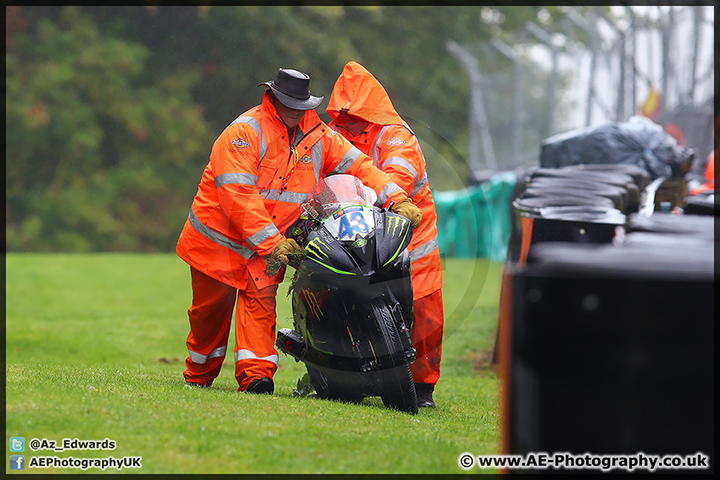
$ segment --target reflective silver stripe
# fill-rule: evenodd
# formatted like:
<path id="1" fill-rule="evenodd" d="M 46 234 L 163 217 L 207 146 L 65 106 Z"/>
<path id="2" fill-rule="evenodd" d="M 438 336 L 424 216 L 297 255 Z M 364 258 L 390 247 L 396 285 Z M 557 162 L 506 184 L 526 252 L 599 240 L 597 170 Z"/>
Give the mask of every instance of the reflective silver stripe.
<path id="1" fill-rule="evenodd" d="M 343 158 L 338 164 L 332 171 L 331 174 L 344 174 L 347 170 L 362 153 L 360 150 L 353 146 L 351 147 Z"/>
<path id="2" fill-rule="evenodd" d="M 402 167 L 408 170 L 412 174 L 415 179 L 415 182 L 417 182 L 418 178 L 417 172 L 413 166 L 405 159 L 401 157 L 389 157 L 383 161 L 381 168 L 383 170 L 390 165 L 397 165 Z"/>
<path id="3" fill-rule="evenodd" d="M 305 193 L 287 191 L 281 192 L 276 189 L 269 189 L 265 190 L 260 190 L 261 198 L 268 200 L 279 201 L 289 203 L 294 203 L 301 204 L 306 201 L 309 194 Z"/>
<path id="4" fill-rule="evenodd" d="M 424 187 L 425 187 L 428 181 L 427 173 L 427 169 L 423 175 L 422 179 L 418 182 L 416 182 L 415 186 L 412 191 L 410 195 L 412 197 L 413 197 Z"/>
<path id="5" fill-rule="evenodd" d="M 249 350 L 242 349 L 235 352 L 235 361 L 236 363 L 241 360 L 254 359 L 265 360 L 273 363 L 276 365 L 278 364 L 279 356 L 276 354 L 270 355 L 266 357 L 259 357 L 254 353 Z"/>
<path id="6" fill-rule="evenodd" d="M 216 188 L 228 184 L 239 184 L 256 186 L 257 182 L 257 175 L 250 174 L 244 173 L 229 173 L 225 174 L 222 174 L 215 177 L 215 184 Z"/>
<path id="7" fill-rule="evenodd" d="M 202 355 L 189 349 L 188 350 L 190 358 L 191 356 L 191 360 L 193 363 L 200 364 L 205 364 L 208 358 L 208 356 L 204 355 Z"/>
<path id="8" fill-rule="evenodd" d="M 381 206 L 385 204 L 390 194 L 396 191 L 403 191 L 400 187 L 394 183 L 390 182 L 381 191 L 378 195 L 378 199 L 376 204 Z"/>
<path id="9" fill-rule="evenodd" d="M 211 351 L 209 355 L 203 355 L 188 349 L 189 354 L 193 363 L 200 364 L 205 364 L 209 358 L 220 357 L 224 357 L 226 353 L 227 346 L 223 346 L 215 349 Z"/>
<path id="10" fill-rule="evenodd" d="M 410 194 L 411 197 L 415 196 L 428 183 L 427 170 L 423 171 L 423 175 L 422 178 L 418 179 L 418 175 L 416 170 L 412 164 L 411 164 L 405 159 L 401 157 L 391 157 L 384 160 L 380 168 L 384 170 L 388 165 L 398 165 L 408 170 L 412 174 L 415 179 L 414 185 Z M 374 154 L 375 156 L 379 155 L 375 150 Z M 420 151 L 421 155 L 424 161 L 423 153 Z"/>
<path id="11" fill-rule="evenodd" d="M 320 139 L 311 147 L 311 154 L 313 165 L 313 167 L 316 183 L 319 182 L 321 172 L 322 168 L 322 145 Z"/>
<path id="12" fill-rule="evenodd" d="M 248 124 L 257 133 L 259 140 L 260 147 L 259 156 L 259 161 L 263 161 L 262 160 L 267 150 L 267 147 L 263 137 L 261 128 L 258 120 L 252 117 L 246 117 L 240 116 L 233 121 L 230 125 L 242 123 Z"/>
<path id="13" fill-rule="evenodd" d="M 377 136 L 374 144 L 371 151 L 371 156 L 373 160 L 373 164 L 379 169 L 379 144 L 381 139 L 383 135 L 392 125 L 385 125 L 381 130 Z"/>
<path id="14" fill-rule="evenodd" d="M 280 191 L 276 189 L 259 189 L 260 196 L 264 199 L 275 200 L 279 199 Z"/>
<path id="15" fill-rule="evenodd" d="M 418 186 L 418 177 L 416 169 L 405 159 L 401 157 L 389 157 L 383 161 L 381 168 L 384 171 L 388 166 L 392 165 L 396 165 L 404 168 L 409 171 L 414 178 L 412 193 L 409 195 L 412 197 L 419 191 Z M 423 179 L 427 182 L 426 173 L 425 171 L 425 175 Z"/>
<path id="16" fill-rule="evenodd" d="M 285 191 L 280 194 L 278 201 L 289 203 L 301 204 L 307 200 L 309 194 L 307 193 Z"/>
<path id="17" fill-rule="evenodd" d="M 436 236 L 409 252 L 411 261 L 415 261 L 429 254 L 438 248 L 438 237 Z"/>
<path id="18" fill-rule="evenodd" d="M 252 250 L 231 240 L 227 237 L 207 227 L 199 221 L 191 209 L 188 217 L 191 225 L 194 229 L 207 238 L 216 243 L 232 250 L 239 254 L 246 259 L 250 259 L 254 253 Z"/>
<path id="19" fill-rule="evenodd" d="M 246 239 L 251 246 L 255 247 L 264 241 L 270 238 L 280 232 L 272 222 L 265 227 L 260 230 Z"/>

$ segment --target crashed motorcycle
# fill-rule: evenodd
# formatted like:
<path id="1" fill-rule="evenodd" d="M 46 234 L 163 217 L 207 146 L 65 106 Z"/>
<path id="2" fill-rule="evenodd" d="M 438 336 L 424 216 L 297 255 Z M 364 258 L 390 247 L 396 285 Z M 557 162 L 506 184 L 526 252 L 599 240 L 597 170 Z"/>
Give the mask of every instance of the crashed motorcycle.
<path id="1" fill-rule="evenodd" d="M 299 263 L 290 290 L 293 311 L 294 329 L 284 328 L 278 331 L 276 342 L 278 349 L 306 365 L 308 375 L 318 397 L 358 403 L 367 397 L 380 396 L 385 406 L 414 414 L 418 412 L 417 397 L 409 366 L 416 359 L 410 332 L 413 316 L 410 258 L 406 248 L 411 241 L 413 228 L 407 218 L 373 206 L 377 198 L 374 191 L 366 187 L 355 177 L 347 175 L 334 175 L 321 180 L 303 205 L 305 213 L 288 232 L 304 249 L 304 255 Z"/>

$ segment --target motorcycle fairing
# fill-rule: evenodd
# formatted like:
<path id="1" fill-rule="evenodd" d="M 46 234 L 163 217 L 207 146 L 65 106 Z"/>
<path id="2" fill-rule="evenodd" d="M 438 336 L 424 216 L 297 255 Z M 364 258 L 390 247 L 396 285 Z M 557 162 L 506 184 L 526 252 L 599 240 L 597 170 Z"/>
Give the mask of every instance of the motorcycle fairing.
<path id="1" fill-rule="evenodd" d="M 412 229 L 410 221 L 402 216 L 375 208 L 373 212 L 375 227 L 371 234 L 364 238 L 359 238 L 353 242 L 339 240 L 324 227 L 320 227 L 308 234 L 305 250 L 307 258 L 333 272 L 338 274 L 372 276 L 375 271 L 395 262 L 403 251 L 407 248 L 412 238 Z M 375 261 L 367 255 L 375 250 Z"/>
<path id="2" fill-rule="evenodd" d="M 410 221 L 406 217 L 386 211 L 380 211 L 379 209 L 374 211 L 375 219 L 375 231 L 376 251 L 378 266 L 385 266 L 395 261 L 400 254 L 410 243 L 412 239 L 412 230 Z"/>
<path id="3" fill-rule="evenodd" d="M 316 230 L 309 233 L 307 243 L 305 247 L 306 258 L 318 264 L 335 273 L 343 275 L 356 275 L 357 265 L 349 255 L 345 251 L 341 242 L 332 237 L 324 227 L 321 227 Z M 339 249 L 343 253 L 338 252 Z"/>

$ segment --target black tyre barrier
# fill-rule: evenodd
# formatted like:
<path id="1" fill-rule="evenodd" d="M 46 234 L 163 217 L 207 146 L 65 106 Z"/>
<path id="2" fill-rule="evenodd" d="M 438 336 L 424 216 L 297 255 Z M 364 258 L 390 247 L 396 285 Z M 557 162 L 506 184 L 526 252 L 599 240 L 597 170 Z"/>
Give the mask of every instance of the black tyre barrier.
<path id="1" fill-rule="evenodd" d="M 629 194 L 627 214 L 636 211 L 640 200 L 641 193 L 651 182 L 650 174 L 645 170 L 637 166 L 625 164 L 599 164 L 595 165 L 574 165 L 557 168 L 551 168 L 535 167 L 524 171 L 518 174 L 518 185 L 527 185 L 535 178 L 561 178 L 584 179 L 617 186 L 625 188 Z"/>
<path id="2" fill-rule="evenodd" d="M 608 208 L 610 209 L 615 207 L 613 201 L 608 198 L 600 197 L 566 195 L 561 197 L 557 196 L 552 196 L 525 198 L 516 198 L 513 202 L 510 211 L 511 226 L 510 237 L 508 244 L 508 261 L 516 263 L 520 261 L 520 256 L 522 248 L 522 217 L 539 217 L 542 210 L 549 207 L 578 206 L 591 208 L 595 207 Z"/>
<path id="3" fill-rule="evenodd" d="M 700 194 L 687 197 L 683 205 L 683 210 L 685 214 L 694 215 L 700 215 L 713 216 L 717 214 L 717 209 L 715 208 L 714 193 L 710 194 Z"/>
<path id="4" fill-rule="evenodd" d="M 533 217 L 530 244 L 533 248 L 537 244 L 545 242 L 610 243 L 615 235 L 616 227 L 621 226 L 626 222 L 626 216 L 616 209 L 612 208 L 592 206 L 566 206 L 564 207 L 548 207 L 541 209 L 540 215 Z"/>
<path id="5" fill-rule="evenodd" d="M 642 200 L 642 190 L 634 183 L 627 186 L 628 198 L 626 206 L 625 213 L 633 213 L 638 211 Z"/>
<path id="6" fill-rule="evenodd" d="M 620 206 L 625 205 L 628 196 L 626 192 L 617 187 L 603 184 L 584 184 L 581 182 L 572 182 L 565 180 L 555 180 L 546 182 L 537 180 L 529 184 L 519 197 L 556 196 L 570 195 L 581 196 L 591 195 L 605 197 L 611 199 L 616 204 Z"/>
<path id="7" fill-rule="evenodd" d="M 612 178 L 613 176 L 628 177 L 632 180 L 632 176 L 627 173 L 614 171 L 606 169 L 604 170 L 594 170 L 581 165 L 574 165 L 557 168 L 553 168 L 539 167 L 532 172 L 533 177 L 537 178 L 547 176 L 560 177 L 594 176 L 599 177 Z"/>
<path id="8" fill-rule="evenodd" d="M 531 179 L 546 178 L 570 178 L 576 180 L 580 180 L 585 179 L 599 183 L 610 184 L 624 187 L 630 184 L 637 185 L 634 179 L 631 175 L 621 172 L 599 171 L 588 170 L 584 168 L 578 168 L 574 167 L 552 168 L 540 168 L 531 173 Z"/>
<path id="9" fill-rule="evenodd" d="M 587 193 L 581 196 L 568 194 L 558 195 L 546 194 L 542 196 L 523 198 L 516 198 L 512 201 L 510 212 L 511 229 L 508 246 L 507 261 L 513 263 L 521 262 L 521 255 L 526 255 L 527 251 L 523 252 L 522 243 L 523 234 L 521 217 L 536 217 L 541 215 L 541 211 L 549 207 L 560 207 L 567 206 L 592 208 L 596 207 L 612 209 L 616 206 L 611 199 Z"/>
<path id="10" fill-rule="evenodd" d="M 588 171 L 584 168 L 564 167 L 565 168 L 553 169 L 543 168 L 537 169 L 528 176 L 525 180 L 526 187 L 543 185 L 547 182 L 553 181 L 558 182 L 565 181 L 565 185 L 575 183 L 577 188 L 586 187 L 595 187 L 606 186 L 615 187 L 621 189 L 622 194 L 626 207 L 621 209 L 627 213 L 637 211 L 641 198 L 641 189 L 635 181 L 632 176 L 625 174 L 621 172 L 615 173 L 604 171 Z"/>
<path id="11" fill-rule="evenodd" d="M 531 181 L 520 196 L 525 197 L 551 195 L 564 195 L 568 194 L 581 195 L 590 194 L 602 196 L 613 200 L 614 206 L 624 212 L 628 204 L 629 197 L 628 190 L 621 187 L 605 184 L 594 183 L 580 180 L 560 179 L 535 179 Z"/>
<path id="12" fill-rule="evenodd" d="M 615 208 L 612 200 L 602 197 L 582 197 L 564 196 L 562 197 L 537 197 L 516 199 L 513 203 L 513 222 L 508 247 L 507 261 L 514 264 L 523 264 L 532 245 L 542 242 L 571 241 L 586 243 L 602 243 L 612 241 L 616 227 L 625 223 L 626 217 L 621 211 Z"/>
<path id="13" fill-rule="evenodd" d="M 627 216 L 617 209 L 599 206 L 587 206 L 578 205 L 574 206 L 544 207 L 540 209 L 540 216 L 547 219 L 552 219 L 582 222 L 605 223 L 617 225 L 621 225 L 625 224 L 627 220 Z"/>
<path id="14" fill-rule="evenodd" d="M 559 177 L 590 180 L 625 188 L 631 192 L 637 191 L 637 195 L 650 184 L 650 175 L 644 170 L 639 167 L 635 167 L 631 165 L 626 165 L 627 169 L 623 168 L 619 165 L 573 165 L 568 167 L 556 168 L 540 168 L 531 175 L 535 178 L 550 177 Z"/>
<path id="15" fill-rule="evenodd" d="M 627 232 L 648 232 L 674 234 L 682 234 L 695 237 L 701 237 L 712 241 L 714 238 L 714 227 L 715 221 L 713 217 L 696 215 L 677 215 L 666 213 L 655 213 L 649 217 L 635 214 L 628 216 Z"/>
<path id="16" fill-rule="evenodd" d="M 700 242 L 689 250 L 667 244 L 628 246 L 546 243 L 534 247 L 525 269 L 510 269 L 509 307 L 501 311 L 498 354 L 503 381 L 503 405 L 505 453 L 554 452 L 612 454 L 671 454 L 690 455 L 701 452 L 712 457 L 714 450 L 714 299 L 713 242 Z"/>
<path id="17" fill-rule="evenodd" d="M 582 195 L 572 193 L 566 194 L 549 194 L 547 193 L 543 195 L 530 197 L 521 197 L 514 200 L 512 205 L 517 209 L 532 212 L 543 207 L 558 206 L 586 205 L 591 206 L 603 206 L 615 208 L 615 203 L 609 198 L 597 195 L 590 194 Z"/>
<path id="18" fill-rule="evenodd" d="M 587 165 L 576 165 L 565 167 L 567 169 L 574 169 L 587 172 L 623 173 L 631 176 L 635 185 L 638 186 L 639 190 L 644 190 L 652 180 L 650 174 L 644 169 L 636 165 L 624 164 L 589 164 Z"/>
<path id="19" fill-rule="evenodd" d="M 713 241 L 710 235 L 689 235 L 681 233 L 634 232 L 626 235 L 622 243 L 623 248 L 638 247 L 636 248 L 651 247 L 669 247 L 677 249 L 686 249 L 705 248 L 707 243 Z"/>

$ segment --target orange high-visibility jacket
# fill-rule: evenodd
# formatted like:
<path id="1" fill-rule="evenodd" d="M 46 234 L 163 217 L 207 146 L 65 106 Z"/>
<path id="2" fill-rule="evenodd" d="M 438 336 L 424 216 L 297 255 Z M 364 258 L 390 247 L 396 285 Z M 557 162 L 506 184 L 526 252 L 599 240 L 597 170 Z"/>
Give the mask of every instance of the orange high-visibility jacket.
<path id="1" fill-rule="evenodd" d="M 282 282 L 284 268 L 273 277 L 263 274 L 267 264 L 264 259 L 284 237 L 283 233 L 301 215 L 301 206 L 320 179 L 325 176 L 344 173 L 356 176 L 378 194 L 378 205 L 386 206 L 405 197 L 400 187 L 392 183 L 389 176 L 373 166 L 372 160 L 327 126 L 312 109 L 306 112 L 293 139 L 288 138 L 288 131 L 265 92 L 262 104 L 243 113 L 222 132 L 214 144 L 190 211 L 176 246 L 176 253 L 192 267 L 226 284 L 244 290 L 250 274 L 259 289 Z"/>
<path id="2" fill-rule="evenodd" d="M 333 118 L 330 127 L 346 136 L 359 150 L 372 157 L 374 165 L 388 174 L 394 183 L 400 186 L 422 212 L 422 224 L 414 231 L 412 241 L 408 248 L 412 262 L 411 270 L 415 300 L 428 295 L 442 288 L 442 276 L 437 233 L 437 218 L 426 169 L 426 163 L 416 136 L 395 110 L 386 91 L 373 75 L 361 65 L 351 61 L 344 68 L 335 85 L 326 111 Z M 369 128 L 357 135 L 353 135 L 338 124 L 337 119 L 341 111 L 370 122 Z"/>
<path id="3" fill-rule="evenodd" d="M 705 170 L 705 183 L 702 185 L 693 189 L 689 194 L 694 195 L 699 194 L 708 191 L 714 191 L 714 150 L 709 155 L 706 163 Z"/>

